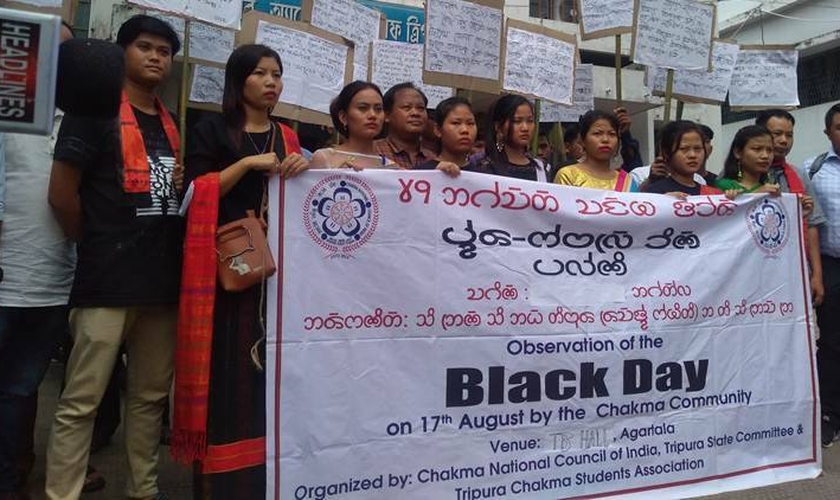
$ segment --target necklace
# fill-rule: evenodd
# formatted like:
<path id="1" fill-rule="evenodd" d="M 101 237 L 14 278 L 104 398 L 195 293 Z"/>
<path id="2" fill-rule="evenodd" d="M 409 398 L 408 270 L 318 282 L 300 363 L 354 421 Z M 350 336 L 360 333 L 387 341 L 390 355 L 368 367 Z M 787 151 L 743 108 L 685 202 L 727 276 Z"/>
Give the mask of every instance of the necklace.
<path id="1" fill-rule="evenodd" d="M 251 134 L 252 133 L 245 131 L 246 134 L 254 149 L 257 154 L 264 154 L 267 148 L 270 141 L 270 135 L 267 135 L 265 142 L 261 148 L 258 147 Z"/>

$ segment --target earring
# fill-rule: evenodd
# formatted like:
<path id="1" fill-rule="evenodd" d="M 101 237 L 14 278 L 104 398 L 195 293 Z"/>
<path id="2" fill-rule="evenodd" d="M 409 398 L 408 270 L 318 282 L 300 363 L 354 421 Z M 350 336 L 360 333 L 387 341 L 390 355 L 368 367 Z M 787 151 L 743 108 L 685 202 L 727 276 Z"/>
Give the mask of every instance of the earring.
<path id="1" fill-rule="evenodd" d="M 503 152 L 505 148 L 505 145 L 502 137 L 501 136 L 497 136 L 496 144 L 496 148 L 499 153 Z"/>
<path id="2" fill-rule="evenodd" d="M 737 174 L 737 180 L 741 181 L 743 177 L 742 172 L 740 160 L 737 160 L 737 169 L 738 167 Z"/>

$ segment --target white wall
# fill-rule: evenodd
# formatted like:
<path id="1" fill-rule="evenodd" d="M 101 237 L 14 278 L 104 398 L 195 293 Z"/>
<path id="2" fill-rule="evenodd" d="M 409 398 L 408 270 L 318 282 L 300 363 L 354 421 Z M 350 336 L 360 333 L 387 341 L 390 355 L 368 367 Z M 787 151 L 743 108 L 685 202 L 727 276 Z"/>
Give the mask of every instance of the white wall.
<path id="1" fill-rule="evenodd" d="M 824 117 L 829 108 L 840 101 L 836 101 L 790 111 L 796 121 L 794 132 L 794 146 L 788 157 L 788 162 L 799 167 L 805 160 L 828 150 L 830 144 L 824 133 Z M 724 124 L 720 140 L 716 140 L 719 148 L 723 149 L 723 159 L 728 152 L 732 139 L 737 131 L 744 126 L 754 124 L 753 120 Z M 722 167 L 722 159 L 719 167 Z"/>

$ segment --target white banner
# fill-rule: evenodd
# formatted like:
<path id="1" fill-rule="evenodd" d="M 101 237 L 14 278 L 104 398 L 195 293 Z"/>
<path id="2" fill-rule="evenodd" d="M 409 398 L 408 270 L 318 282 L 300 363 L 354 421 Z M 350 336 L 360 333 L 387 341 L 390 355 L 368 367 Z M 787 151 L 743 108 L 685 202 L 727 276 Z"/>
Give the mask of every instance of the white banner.
<path id="1" fill-rule="evenodd" d="M 817 476 L 821 469 L 811 307 L 797 198 L 745 196 L 732 203 L 721 196 L 692 197 L 684 201 L 661 195 L 616 193 L 551 185 L 469 173 L 452 180 L 440 172 L 312 171 L 271 190 L 272 220 L 279 220 L 278 205 L 285 215 L 269 236 L 276 245 L 279 272 L 269 287 L 268 398 L 268 499 L 401 499 L 558 498 L 620 495 L 637 498 L 694 496 Z"/>

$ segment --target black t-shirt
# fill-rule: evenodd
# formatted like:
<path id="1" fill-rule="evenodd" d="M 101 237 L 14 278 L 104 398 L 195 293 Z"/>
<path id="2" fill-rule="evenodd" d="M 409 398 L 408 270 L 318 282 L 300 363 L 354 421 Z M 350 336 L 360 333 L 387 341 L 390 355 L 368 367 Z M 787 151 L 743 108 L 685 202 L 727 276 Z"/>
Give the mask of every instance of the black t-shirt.
<path id="1" fill-rule="evenodd" d="M 471 163 L 465 170 L 487 173 L 500 176 L 525 180 L 538 181 L 537 169 L 542 168 L 538 162 L 532 158 L 529 159 L 528 165 L 522 165 L 514 164 L 504 160 L 498 161 L 494 161 L 485 156 Z"/>
<path id="2" fill-rule="evenodd" d="M 667 176 L 666 178 L 659 180 L 648 185 L 645 191 L 649 193 L 664 194 L 672 192 L 681 192 L 690 195 L 700 195 L 701 185 L 697 183 L 695 183 L 694 187 L 689 187 L 679 183 Z"/>
<path id="3" fill-rule="evenodd" d="M 711 172 L 707 171 L 703 176 L 707 186 L 714 186 L 719 176 Z"/>
<path id="4" fill-rule="evenodd" d="M 227 126 L 221 115 L 215 114 L 202 119 L 191 131 L 185 159 L 185 187 L 196 178 L 207 173 L 221 171 L 245 157 L 261 153 L 268 148 L 271 137 L 271 132 L 255 133 L 235 132 L 238 144 L 234 142 L 231 131 Z M 258 214 L 262 204 L 263 195 L 268 178 L 263 172 L 250 170 L 220 199 L 219 206 L 218 224 L 222 225 L 247 216 L 247 210 L 253 210 Z M 281 131 L 275 125 L 274 129 L 275 139 L 274 152 L 282 159 L 285 155 Z"/>
<path id="5" fill-rule="evenodd" d="M 172 179 L 175 159 L 158 116 L 145 114 L 134 108 L 135 115 L 143 137 L 150 168 L 150 202 L 139 204 L 124 192 L 122 185 L 120 132 L 117 120 L 66 115 L 62 123 L 55 148 L 54 158 L 83 170 L 79 192 L 82 211 L 83 236 L 77 247 L 78 261 L 69 303 L 77 307 L 123 307 L 127 306 L 178 303 L 184 224 L 178 213 L 179 201 Z"/>

